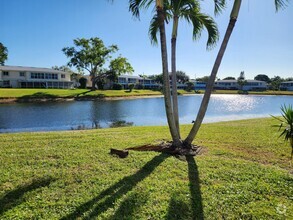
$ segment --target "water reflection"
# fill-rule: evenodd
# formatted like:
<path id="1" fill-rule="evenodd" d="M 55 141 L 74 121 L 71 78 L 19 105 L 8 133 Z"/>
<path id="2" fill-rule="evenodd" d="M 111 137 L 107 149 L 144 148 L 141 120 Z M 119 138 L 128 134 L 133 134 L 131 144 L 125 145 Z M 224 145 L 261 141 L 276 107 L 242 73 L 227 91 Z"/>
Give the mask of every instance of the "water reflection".
<path id="1" fill-rule="evenodd" d="M 146 99 L 120 100 L 114 101 L 82 101 L 58 103 L 29 103 L 0 105 L 0 132 L 33 131 L 62 130 L 68 130 L 83 125 L 86 127 L 91 128 L 94 122 L 98 122 L 101 127 L 108 127 L 114 121 L 121 121 L 132 122 L 136 125 L 167 125 L 165 113 L 163 98 L 148 98 Z M 271 114 L 278 115 L 282 104 L 293 104 L 293 96 L 268 96 L 224 95 L 212 95 L 209 107 L 204 122 L 210 122 L 250 118 L 261 117 L 267 117 Z M 179 96 L 180 122 L 186 124 L 190 124 L 195 118 L 201 102 L 202 95 L 195 95 L 191 96 Z"/>

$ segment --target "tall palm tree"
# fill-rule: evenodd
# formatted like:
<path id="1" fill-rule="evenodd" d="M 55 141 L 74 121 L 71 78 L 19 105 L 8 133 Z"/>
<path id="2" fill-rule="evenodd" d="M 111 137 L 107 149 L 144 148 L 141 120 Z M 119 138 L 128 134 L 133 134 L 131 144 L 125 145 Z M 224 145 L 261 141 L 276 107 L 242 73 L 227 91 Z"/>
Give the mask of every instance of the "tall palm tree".
<path id="1" fill-rule="evenodd" d="M 219 36 L 217 26 L 213 19 L 209 16 L 200 12 L 200 5 L 198 1 L 192 0 L 172 0 L 168 1 L 165 1 L 164 7 L 165 13 L 165 19 L 167 23 L 169 20 L 173 19 L 173 25 L 171 41 L 171 59 L 172 81 L 172 104 L 174 116 L 175 124 L 180 136 L 179 122 L 178 101 L 177 93 L 176 58 L 176 47 L 178 31 L 179 21 L 181 19 L 185 19 L 188 23 L 192 23 L 193 27 L 193 31 L 192 35 L 194 40 L 199 38 L 204 27 L 208 32 L 207 48 L 211 48 L 217 41 Z M 155 15 L 152 20 L 149 31 L 150 36 L 152 43 L 157 44 L 157 39 L 156 35 L 158 31 L 158 17 Z M 223 9 L 221 7 L 216 11 Z"/>
<path id="2" fill-rule="evenodd" d="M 231 35 L 238 17 L 241 4 L 242 0 L 234 0 L 234 2 L 230 17 L 230 20 L 227 29 L 217 56 L 210 76 L 206 89 L 204 96 L 202 100 L 201 105 L 194 124 L 189 134 L 185 140 L 184 141 L 184 146 L 190 147 L 201 125 L 207 109 L 211 94 L 216 77 L 217 73 L 228 44 Z M 286 6 L 286 2 L 288 2 L 288 0 L 274 0 L 275 4 L 276 10 L 277 11 L 285 6 Z"/>
<path id="3" fill-rule="evenodd" d="M 172 106 L 170 86 L 168 68 L 167 45 L 166 41 L 165 20 L 164 1 L 166 4 L 166 1 L 160 0 L 155 0 L 157 23 L 160 35 L 161 55 L 162 60 L 163 78 L 163 85 L 164 83 L 163 89 L 165 105 L 165 109 L 168 123 L 174 146 L 177 147 L 181 146 L 181 142 L 179 133 L 176 127 L 174 118 Z M 148 8 L 152 4 L 154 0 L 129 0 L 129 8 L 131 12 L 132 12 L 134 16 L 139 17 L 139 8 Z"/>

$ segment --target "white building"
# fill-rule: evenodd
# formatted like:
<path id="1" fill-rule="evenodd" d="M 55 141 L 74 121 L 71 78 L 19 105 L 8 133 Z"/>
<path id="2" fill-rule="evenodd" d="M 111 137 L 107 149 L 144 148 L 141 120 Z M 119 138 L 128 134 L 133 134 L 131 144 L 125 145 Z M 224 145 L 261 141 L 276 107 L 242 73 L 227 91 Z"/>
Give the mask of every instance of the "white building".
<path id="1" fill-rule="evenodd" d="M 118 76 L 118 83 L 122 85 L 124 89 L 126 89 L 128 88 L 128 84 L 134 84 L 136 88 L 151 89 L 156 89 L 160 87 L 161 85 L 155 82 L 154 80 L 143 77 L 127 75 L 120 75 L 122 76 Z"/>
<path id="2" fill-rule="evenodd" d="M 293 81 L 288 81 L 286 82 L 282 82 L 280 85 L 280 90 L 291 91 L 293 91 Z"/>
<path id="3" fill-rule="evenodd" d="M 253 80 L 245 80 L 245 84 L 244 84 L 242 89 L 246 91 L 263 91 L 267 89 L 267 83 L 263 81 Z M 214 87 L 215 89 L 232 90 L 238 90 L 242 87 L 239 85 L 237 80 L 218 80 L 217 82 L 216 80 Z"/>
<path id="4" fill-rule="evenodd" d="M 0 66 L 0 87 L 24 88 L 73 88 L 73 83 L 70 77 L 70 73 L 52 69 L 46 68 L 25 67 L 19 66 Z"/>

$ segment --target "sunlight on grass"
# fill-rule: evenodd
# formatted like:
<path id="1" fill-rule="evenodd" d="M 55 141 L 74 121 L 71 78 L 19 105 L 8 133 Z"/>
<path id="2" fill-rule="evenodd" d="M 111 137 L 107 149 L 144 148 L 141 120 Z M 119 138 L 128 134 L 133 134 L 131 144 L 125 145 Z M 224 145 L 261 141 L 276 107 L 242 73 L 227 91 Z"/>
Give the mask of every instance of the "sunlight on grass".
<path id="1" fill-rule="evenodd" d="M 123 149 L 170 138 L 167 127 L 134 127 L 78 131 L 0 134 L 1 169 L 0 182 L 0 219 L 73 219 L 77 218 L 116 219 L 202 219 L 284 219 L 293 219 L 293 205 L 292 201 L 293 189 L 289 163 L 290 149 L 283 140 L 277 138 L 279 134 L 270 126 L 274 123 L 273 119 L 255 119 L 249 120 L 209 124 L 203 126 L 195 143 L 204 147 L 202 155 L 182 161 L 168 155 L 151 152 L 139 152 L 131 151 L 127 158 L 120 159 L 109 154 L 110 148 Z M 182 126 L 182 130 L 185 136 L 191 126 Z"/>

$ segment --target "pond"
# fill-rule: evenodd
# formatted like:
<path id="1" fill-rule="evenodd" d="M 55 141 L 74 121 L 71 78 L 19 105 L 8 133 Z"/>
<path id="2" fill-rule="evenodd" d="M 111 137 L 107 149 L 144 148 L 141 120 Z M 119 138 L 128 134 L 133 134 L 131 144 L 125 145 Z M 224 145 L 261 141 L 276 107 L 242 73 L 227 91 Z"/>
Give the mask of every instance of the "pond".
<path id="1" fill-rule="evenodd" d="M 167 125 L 164 107 L 164 102 L 162 97 L 147 98 L 124 100 L 117 100 L 105 101 L 101 100 L 95 101 L 83 101 L 44 103 L 30 103 L 0 104 L 0 132 L 47 131 L 76 129 L 79 127 L 91 128 L 96 122 L 102 127 L 109 127 L 111 122 L 121 120 L 128 122 L 132 122 L 134 126 L 147 125 Z M 280 115 L 280 106 L 283 104 L 293 104 L 293 96 L 272 96 L 250 95 L 212 95 L 207 113 L 204 121 L 205 123 L 232 120 L 262 117 L 268 117 L 271 115 Z M 191 124 L 197 113 L 203 95 L 191 95 L 189 96 L 179 96 L 180 123 L 184 124 Z"/>

